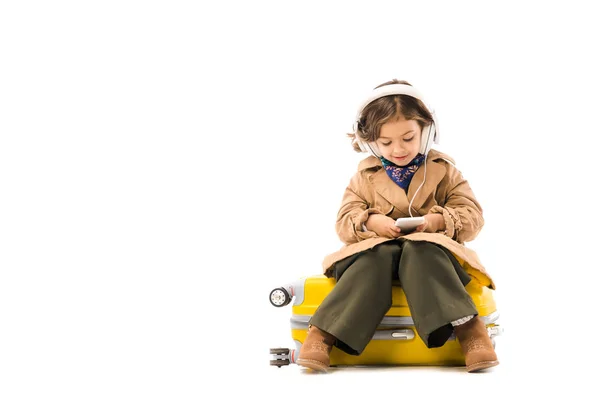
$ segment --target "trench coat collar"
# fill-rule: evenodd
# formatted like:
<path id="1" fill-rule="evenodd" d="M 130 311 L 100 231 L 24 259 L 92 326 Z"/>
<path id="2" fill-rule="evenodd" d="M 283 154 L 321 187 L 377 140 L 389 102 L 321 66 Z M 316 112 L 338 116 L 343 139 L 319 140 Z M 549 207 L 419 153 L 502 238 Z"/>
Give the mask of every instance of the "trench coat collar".
<path id="1" fill-rule="evenodd" d="M 446 155 L 435 150 L 431 150 L 426 159 L 426 165 L 427 169 L 425 178 L 425 182 L 421 189 L 416 193 L 423 180 L 425 173 L 424 165 L 420 166 L 414 175 L 408 188 L 408 193 L 390 179 L 382 165 L 381 161 L 378 157 L 370 156 L 359 163 L 358 170 L 361 171 L 369 169 L 374 169 L 373 173 L 368 175 L 368 178 L 377 192 L 397 209 L 400 213 L 410 216 L 408 209 L 410 203 L 410 199 L 414 199 L 411 207 L 413 216 L 422 215 L 419 211 L 428 198 L 434 193 L 437 186 L 444 177 L 446 173 L 446 168 L 435 160 L 444 159 L 453 163 L 452 159 Z M 423 212 L 427 213 L 428 209 Z"/>

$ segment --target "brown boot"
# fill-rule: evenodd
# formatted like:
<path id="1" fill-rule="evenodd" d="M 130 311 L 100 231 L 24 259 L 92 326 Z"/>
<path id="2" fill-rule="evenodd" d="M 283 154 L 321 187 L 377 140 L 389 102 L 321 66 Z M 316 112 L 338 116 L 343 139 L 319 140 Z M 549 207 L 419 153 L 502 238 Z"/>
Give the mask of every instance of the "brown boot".
<path id="1" fill-rule="evenodd" d="M 308 332 L 306 339 L 301 347 L 296 363 L 299 365 L 319 371 L 326 373 L 330 365 L 330 352 L 335 341 L 335 337 L 321 330 L 315 326 L 310 326 Z"/>
<path id="2" fill-rule="evenodd" d="M 467 322 L 454 328 L 455 333 L 458 339 L 465 357 L 466 366 L 467 372 L 472 372 L 492 367 L 499 364 L 494 348 L 483 321 L 479 317 L 475 317 Z"/>

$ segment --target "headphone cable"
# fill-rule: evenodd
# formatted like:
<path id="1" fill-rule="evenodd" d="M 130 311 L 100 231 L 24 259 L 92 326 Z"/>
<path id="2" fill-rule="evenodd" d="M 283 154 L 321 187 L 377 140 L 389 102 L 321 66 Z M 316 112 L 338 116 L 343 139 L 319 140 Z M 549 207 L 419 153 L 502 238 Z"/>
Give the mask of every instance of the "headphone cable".
<path id="1" fill-rule="evenodd" d="M 425 149 L 424 170 L 424 176 L 423 181 L 416 191 L 411 200 L 409 204 L 409 213 L 411 217 L 413 217 L 412 212 L 412 204 L 416 196 L 421 188 L 424 184 L 426 179 L 426 170 L 427 160 L 428 154 L 430 149 Z M 429 142 L 430 137 L 431 133 L 431 126 L 430 124 L 427 138 L 427 142 Z"/>
<path id="2" fill-rule="evenodd" d="M 416 196 L 421 188 L 424 184 L 426 179 L 426 170 L 427 154 L 425 155 L 424 164 L 424 176 L 423 181 L 419 187 L 416 191 L 411 200 L 409 204 L 409 213 L 411 217 L 413 217 L 412 212 L 412 204 Z"/>

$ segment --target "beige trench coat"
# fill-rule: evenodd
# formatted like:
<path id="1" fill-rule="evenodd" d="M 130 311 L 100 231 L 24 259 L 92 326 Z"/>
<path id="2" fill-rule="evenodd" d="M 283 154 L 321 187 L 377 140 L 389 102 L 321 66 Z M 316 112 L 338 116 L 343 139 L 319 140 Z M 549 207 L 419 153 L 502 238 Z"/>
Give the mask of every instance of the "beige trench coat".
<path id="1" fill-rule="evenodd" d="M 470 275 L 482 285 L 495 289 L 495 284 L 480 261 L 475 251 L 466 247 L 464 242 L 473 241 L 484 225 L 482 209 L 468 183 L 456 168 L 452 159 L 439 151 L 431 150 L 427 158 L 425 183 L 414 198 L 411 209 L 414 216 L 436 213 L 442 214 L 446 225 L 446 232 L 434 233 L 414 233 L 402 236 L 401 239 L 437 243 L 452 252 Z M 424 164 L 416 172 L 409 186 L 407 193 L 389 178 L 378 158 L 371 156 L 360 162 L 357 173 L 353 176 L 345 191 L 337 218 L 336 231 L 344 245 L 340 250 L 324 258 L 323 271 L 327 276 L 331 276 L 333 263 L 391 240 L 399 240 L 380 237 L 374 232 L 361 230 L 369 215 L 375 213 L 387 215 L 393 219 L 410 216 L 408 209 L 410 201 L 423 181 L 425 170 Z"/>

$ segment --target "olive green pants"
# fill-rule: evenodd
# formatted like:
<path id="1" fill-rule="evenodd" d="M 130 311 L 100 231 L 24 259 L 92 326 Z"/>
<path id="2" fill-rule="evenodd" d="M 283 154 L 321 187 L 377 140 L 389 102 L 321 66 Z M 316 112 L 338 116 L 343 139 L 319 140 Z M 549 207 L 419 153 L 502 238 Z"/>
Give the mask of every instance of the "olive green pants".
<path id="1" fill-rule="evenodd" d="M 396 240 L 381 244 L 369 250 L 348 257 L 337 262 L 334 266 L 335 286 L 318 308 L 310 321 L 311 324 L 331 334 L 337 338 L 335 345 L 342 350 L 353 355 L 361 354 L 392 304 L 392 281 L 398 281 L 405 293 L 416 331 L 428 348 L 441 347 L 453 332 L 452 321 L 471 315 L 477 315 L 477 311 L 472 299 L 465 289 L 471 278 L 448 250 L 433 243 L 403 240 Z"/>

